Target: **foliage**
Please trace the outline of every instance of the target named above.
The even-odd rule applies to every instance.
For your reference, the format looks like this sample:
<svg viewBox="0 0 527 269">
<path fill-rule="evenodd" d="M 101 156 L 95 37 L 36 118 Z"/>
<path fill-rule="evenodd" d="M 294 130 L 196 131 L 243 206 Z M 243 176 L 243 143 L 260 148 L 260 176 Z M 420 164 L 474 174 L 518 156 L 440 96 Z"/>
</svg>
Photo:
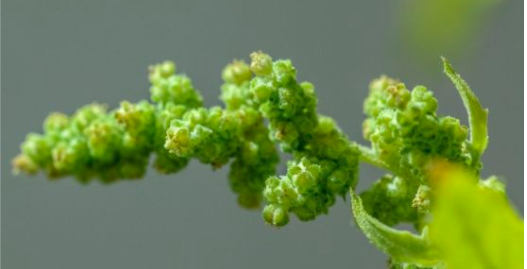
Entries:
<svg viewBox="0 0 527 269">
<path fill-rule="evenodd" d="M 434 211 L 434 220 L 430 226 L 430 238 L 443 253 L 443 259 L 451 269 L 472 268 L 522 268 L 524 256 L 523 245 L 524 231 L 523 222 L 507 201 L 504 191 L 504 186 L 494 177 L 479 182 L 479 184 L 473 184 L 478 181 L 473 175 L 465 171 L 454 168 L 449 169 L 443 167 L 433 180 L 437 188 L 437 197 Z"/>
<path fill-rule="evenodd" d="M 424 1 L 416 0 L 403 0 L 396 3 L 398 12 L 395 17 L 396 31 L 398 35 L 398 41 L 403 49 L 405 49 L 409 56 L 417 56 L 421 64 L 430 63 L 435 63 L 436 55 L 446 54 L 451 55 L 468 53 L 470 48 L 478 41 L 478 34 L 484 28 L 485 24 L 492 13 L 497 11 L 500 6 L 507 2 L 502 0 L 428 0 Z"/>
</svg>

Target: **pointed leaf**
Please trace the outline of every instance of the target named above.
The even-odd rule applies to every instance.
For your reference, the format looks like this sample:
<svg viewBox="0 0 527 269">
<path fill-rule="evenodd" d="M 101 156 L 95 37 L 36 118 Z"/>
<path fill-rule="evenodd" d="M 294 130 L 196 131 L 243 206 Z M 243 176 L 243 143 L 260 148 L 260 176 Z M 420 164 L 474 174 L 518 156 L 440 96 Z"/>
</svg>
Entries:
<svg viewBox="0 0 527 269">
<path fill-rule="evenodd" d="M 469 121 L 471 137 L 471 143 L 478 154 L 478 158 L 482 155 L 487 146 L 488 142 L 487 120 L 488 110 L 483 108 L 476 96 L 469 86 L 453 68 L 446 58 L 442 57 L 443 65 L 445 74 L 449 77 L 458 91 L 461 97 L 469 117 Z"/>
<path fill-rule="evenodd" d="M 436 265 L 439 261 L 439 254 L 437 250 L 431 246 L 427 236 L 427 230 L 423 229 L 423 234 L 419 236 L 406 231 L 397 230 L 382 223 L 368 214 L 364 209 L 361 198 L 351 190 L 352 206 L 354 217 L 358 226 L 370 241 L 374 245 L 386 254 L 390 256 L 393 261 L 399 263 L 406 263 L 427 266 Z"/>
</svg>

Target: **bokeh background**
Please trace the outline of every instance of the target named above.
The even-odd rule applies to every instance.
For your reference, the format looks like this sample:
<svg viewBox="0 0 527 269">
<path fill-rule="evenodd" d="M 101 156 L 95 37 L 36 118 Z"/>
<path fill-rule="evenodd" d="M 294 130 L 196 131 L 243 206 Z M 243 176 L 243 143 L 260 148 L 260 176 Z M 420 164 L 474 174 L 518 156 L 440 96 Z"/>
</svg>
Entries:
<svg viewBox="0 0 527 269">
<path fill-rule="evenodd" d="M 400 78 L 410 87 L 421 83 L 432 89 L 438 99 L 441 113 L 461 118 L 466 123 L 466 114 L 455 89 L 441 72 L 440 55 L 446 55 L 490 110 L 490 145 L 483 159 L 485 166 L 482 175 L 498 174 L 506 180 L 511 199 L 523 216 L 523 0 L 501 0 L 477 10 L 469 28 L 456 29 L 464 22 L 452 23 L 448 15 L 457 12 L 451 7 L 443 8 L 438 21 L 426 22 L 426 9 L 412 8 L 412 1 L 257 1 L 120 1 L 4 0 L 2 4 L 2 58 L 1 143 L 2 268 L 128 268 L 385 268 L 386 257 L 372 246 L 352 223 L 349 201 L 338 201 L 329 214 L 306 224 L 293 220 L 287 227 L 278 230 L 264 224 L 258 211 L 247 211 L 238 207 L 226 179 L 227 168 L 217 171 L 195 162 L 178 175 L 161 176 L 152 171 L 142 180 L 105 186 L 95 182 L 85 187 L 70 178 L 50 183 L 43 177 L 11 176 L 10 159 L 18 153 L 19 145 L 29 131 L 41 131 L 41 124 L 46 115 L 54 111 L 72 113 L 81 105 L 95 101 L 106 103 L 114 107 L 123 99 L 134 101 L 149 98 L 146 66 L 167 59 L 176 60 L 179 70 L 188 74 L 203 94 L 207 105 L 219 104 L 220 71 L 232 58 L 247 59 L 250 51 L 263 50 L 275 58 L 290 58 L 297 67 L 299 79 L 314 82 L 318 94 L 320 112 L 334 117 L 350 138 L 361 142 L 362 103 L 370 80 L 382 74 Z M 360 189 L 365 188 L 383 173 L 366 165 L 362 167 Z M 436 40 L 448 41 L 444 48 Z M 431 15 L 438 9 L 432 6 Z"/>
</svg>

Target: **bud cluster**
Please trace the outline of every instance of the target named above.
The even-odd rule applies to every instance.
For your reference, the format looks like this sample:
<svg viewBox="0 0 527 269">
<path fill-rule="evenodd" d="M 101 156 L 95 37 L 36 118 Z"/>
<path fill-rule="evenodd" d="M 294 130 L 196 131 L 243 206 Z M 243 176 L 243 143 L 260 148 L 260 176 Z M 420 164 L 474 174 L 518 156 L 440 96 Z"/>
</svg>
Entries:
<svg viewBox="0 0 527 269">
<path fill-rule="evenodd" d="M 422 86 L 417 86 L 410 92 L 405 85 L 395 80 L 385 77 L 381 77 L 370 84 L 370 93 L 364 104 L 364 112 L 369 117 L 365 120 L 363 128 L 364 137 L 372 143 L 372 149 L 379 158 L 395 167 L 403 167 L 411 172 L 414 177 L 421 177 L 423 173 L 422 169 L 432 159 L 439 158 L 466 165 L 468 167 L 479 167 L 478 163 L 473 165 L 470 150 L 470 145 L 467 141 L 468 135 L 468 128 L 460 123 L 458 119 L 450 117 L 440 117 L 436 115 L 437 102 L 432 93 Z"/>
<path fill-rule="evenodd" d="M 276 226 L 283 226 L 289 222 L 289 213 L 293 213 L 301 220 L 305 221 L 315 219 L 318 215 L 328 213 L 328 208 L 334 204 L 337 195 L 342 196 L 356 183 L 358 171 L 358 151 L 355 145 L 351 143 L 331 118 L 319 115 L 316 110 L 317 100 L 315 93 L 314 86 L 308 82 L 297 83 L 296 70 L 290 60 L 280 60 L 273 62 L 271 57 L 261 52 L 256 52 L 251 55 L 252 60 L 251 69 L 256 76 L 251 80 L 250 89 L 262 115 L 268 119 L 271 139 L 279 143 L 282 150 L 293 154 L 293 160 L 288 163 L 287 174 L 279 177 L 273 176 L 267 179 L 264 195 L 268 203 L 263 212 L 264 219 L 269 223 Z"/>
</svg>

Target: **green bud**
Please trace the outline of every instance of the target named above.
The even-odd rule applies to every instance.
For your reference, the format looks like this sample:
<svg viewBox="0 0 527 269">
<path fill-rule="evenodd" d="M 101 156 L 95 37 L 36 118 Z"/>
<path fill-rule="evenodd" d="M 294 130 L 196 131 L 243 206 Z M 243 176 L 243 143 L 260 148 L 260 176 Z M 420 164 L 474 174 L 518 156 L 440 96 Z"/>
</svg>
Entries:
<svg viewBox="0 0 527 269">
<path fill-rule="evenodd" d="M 299 134 L 295 127 L 293 123 L 287 122 L 280 122 L 276 129 L 275 133 L 274 134 L 274 139 L 279 141 L 283 141 L 285 143 L 289 145 L 293 144 L 297 139 L 299 136 Z"/>
<path fill-rule="evenodd" d="M 319 176 L 321 171 L 320 165 L 311 164 L 308 159 L 302 157 L 302 160 L 297 164 L 290 162 L 288 166 L 288 174 L 291 178 L 293 183 L 298 189 L 300 193 L 303 193 L 313 187 L 314 187 L 317 182 Z"/>
<path fill-rule="evenodd" d="M 370 189 L 362 193 L 361 197 L 365 208 L 368 213 L 380 221 L 390 226 L 403 222 L 415 222 L 418 217 L 417 210 L 411 206 L 418 187 L 412 182 L 405 181 L 397 177 L 387 175 L 382 177 L 372 185 Z"/>
<path fill-rule="evenodd" d="M 327 135 L 329 134 L 337 129 L 336 125 L 333 119 L 328 117 L 322 116 L 321 115 L 318 119 L 318 125 L 316 131 L 318 133 L 322 135 Z"/>
<path fill-rule="evenodd" d="M 190 140 L 191 138 L 191 145 L 200 147 L 199 146 L 206 143 L 211 141 L 213 139 L 214 131 L 209 128 L 202 125 L 196 125 L 193 130 L 192 129 Z"/>
<path fill-rule="evenodd" d="M 347 186 L 349 186 L 349 182 L 351 181 L 352 177 L 348 172 L 343 169 L 338 169 L 334 171 L 333 171 L 329 177 L 328 180 L 328 186 L 333 193 L 337 193 L 340 194 L 347 191 Z"/>
<path fill-rule="evenodd" d="M 174 62 L 170 61 L 165 61 L 160 65 L 159 70 L 159 71 L 162 77 L 168 77 L 176 73 L 176 66 Z"/>
<path fill-rule="evenodd" d="M 417 208 L 417 210 L 421 213 L 425 213 L 429 212 L 431 206 L 432 192 L 431 188 L 428 186 L 424 185 L 420 185 L 418 189 L 414 199 L 412 201 L 412 207 Z"/>
<path fill-rule="evenodd" d="M 304 90 L 304 94 L 310 96 L 314 96 L 315 94 L 315 89 L 313 84 L 309 82 L 305 81 L 301 83 L 300 82 L 300 87 Z"/>
<path fill-rule="evenodd" d="M 294 82 L 296 79 L 296 70 L 292 64 L 293 63 L 289 60 L 279 60 L 273 63 L 273 72 L 275 80 L 279 85 L 286 85 L 291 82 Z"/>
<path fill-rule="evenodd" d="M 249 94 L 248 89 L 239 85 L 229 83 L 225 83 L 221 88 L 222 92 L 220 99 L 226 104 L 227 109 L 234 110 L 239 109 L 243 105 L 250 103 L 250 99 L 246 96 Z"/>
<path fill-rule="evenodd" d="M 303 108 L 298 105 L 302 103 L 301 96 L 298 95 L 297 89 L 287 88 L 282 87 L 278 89 L 279 103 L 279 107 L 281 110 L 283 117 L 287 118 L 291 118 L 295 117 L 298 112 Z"/>
<path fill-rule="evenodd" d="M 208 111 L 203 108 L 199 108 L 201 109 L 196 109 L 188 111 L 184 116 L 183 119 L 185 121 L 179 121 L 179 123 L 187 125 L 191 128 L 194 128 L 194 126 L 205 123 L 208 117 Z"/>
<path fill-rule="evenodd" d="M 276 176 L 273 176 L 269 177 L 266 181 L 266 185 L 270 188 L 272 189 L 278 187 L 280 183 L 280 179 Z"/>
<path fill-rule="evenodd" d="M 85 141 L 79 139 L 75 139 L 67 143 L 63 142 L 54 147 L 52 153 L 53 161 L 53 165 L 58 171 L 71 172 L 86 164 L 89 157 L 88 149 Z"/>
<path fill-rule="evenodd" d="M 62 113 L 55 112 L 55 113 L 50 114 L 46 119 L 44 123 L 44 130 L 47 132 L 59 132 L 65 129 L 69 126 L 69 120 L 68 116 Z"/>
<path fill-rule="evenodd" d="M 29 175 L 32 175 L 37 173 L 39 168 L 37 164 L 29 157 L 28 156 L 23 154 L 18 154 L 12 161 L 13 172 L 14 174 L 18 174 L 22 172 Z"/>
<path fill-rule="evenodd" d="M 152 84 L 156 84 L 165 79 L 175 74 L 176 70 L 176 66 L 174 62 L 169 61 L 165 61 L 165 62 L 158 64 L 149 66 L 149 79 Z"/>
<path fill-rule="evenodd" d="M 441 128 L 446 131 L 449 135 L 450 138 L 455 140 L 458 141 L 463 141 L 467 140 L 469 131 L 467 127 L 462 125 L 461 124 L 459 120 L 454 118 L 450 117 L 447 116 L 440 119 Z"/>
<path fill-rule="evenodd" d="M 106 116 L 106 112 L 107 108 L 106 106 L 101 104 L 94 103 L 84 106 L 76 111 L 72 118 L 72 123 L 78 130 L 82 131 L 90 125 L 95 120 Z"/>
<path fill-rule="evenodd" d="M 115 118 L 118 123 L 122 124 L 125 128 L 127 130 L 134 132 L 140 131 L 146 127 L 151 125 L 153 110 L 148 103 L 133 104 L 124 100 L 120 105 L 120 108 L 115 111 Z"/>
<path fill-rule="evenodd" d="M 417 86 L 412 90 L 411 95 L 411 102 L 417 107 L 424 113 L 435 113 L 435 112 L 437 108 L 437 100 L 433 97 L 433 93 L 429 91 L 423 86 Z"/>
<path fill-rule="evenodd" d="M 188 110 L 186 106 L 180 105 L 176 105 L 172 103 L 168 103 L 165 107 L 159 108 L 155 116 L 160 130 L 157 130 L 158 133 L 162 133 L 164 138 L 164 136 L 166 131 L 165 130 L 169 127 L 171 122 L 176 119 L 181 119 L 187 110 Z"/>
<path fill-rule="evenodd" d="M 34 162 L 40 166 L 44 166 L 51 161 L 51 146 L 48 140 L 43 136 L 38 134 L 30 133 L 26 138 L 24 142 L 21 147 L 23 154 L 28 157 Z"/>
<path fill-rule="evenodd" d="M 116 122 L 112 120 L 108 119 L 100 119 L 95 121 L 86 129 L 85 133 L 87 137 L 89 151 L 91 156 L 95 159 L 102 162 L 110 162 L 116 157 L 118 146 L 121 142 L 122 130 Z"/>
<path fill-rule="evenodd" d="M 266 222 L 274 226 L 278 227 L 285 226 L 289 221 L 289 216 L 288 212 L 284 208 L 272 205 L 268 205 L 264 208 L 263 213 L 263 217 Z"/>
<path fill-rule="evenodd" d="M 393 108 L 404 108 L 410 99 L 410 93 L 406 88 L 404 84 L 401 83 L 393 85 L 389 85 L 386 89 L 386 105 Z"/>
<path fill-rule="evenodd" d="M 256 52 L 251 53 L 250 58 L 251 56 L 251 67 L 250 65 L 251 70 L 255 75 L 260 76 L 266 76 L 272 73 L 272 58 L 268 55 L 260 51 L 258 51 Z"/>
<path fill-rule="evenodd" d="M 150 80 L 152 84 L 150 89 L 151 95 L 151 100 L 156 103 L 165 104 L 171 103 L 191 107 L 198 107 L 202 105 L 202 97 L 194 88 L 190 79 L 184 75 L 177 75 L 167 72 L 173 70 L 170 64 L 153 65 L 150 69 Z"/>
<path fill-rule="evenodd" d="M 189 129 L 185 127 L 177 127 L 173 126 L 168 128 L 166 132 L 166 139 L 164 147 L 171 153 L 175 154 L 181 157 L 185 157 L 190 155 L 191 146 Z"/>
<path fill-rule="evenodd" d="M 229 64 L 223 69 L 222 74 L 222 78 L 225 82 L 229 83 L 233 83 L 238 85 L 242 84 L 242 83 L 250 80 L 252 76 L 251 70 L 247 64 L 243 61 L 234 60 L 231 64 Z"/>
<path fill-rule="evenodd" d="M 268 101 L 271 96 L 272 92 L 273 94 L 274 89 L 272 85 L 269 81 L 257 77 L 252 80 L 251 81 L 250 85 L 250 89 L 254 97 L 254 100 L 258 103 L 263 103 Z"/>
</svg>

